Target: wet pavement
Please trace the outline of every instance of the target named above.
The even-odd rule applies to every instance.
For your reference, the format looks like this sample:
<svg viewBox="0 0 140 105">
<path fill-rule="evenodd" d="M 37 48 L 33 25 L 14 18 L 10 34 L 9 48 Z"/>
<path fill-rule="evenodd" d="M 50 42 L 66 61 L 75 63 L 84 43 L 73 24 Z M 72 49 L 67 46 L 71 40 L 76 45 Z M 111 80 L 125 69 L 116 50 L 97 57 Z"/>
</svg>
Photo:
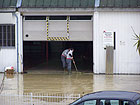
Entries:
<svg viewBox="0 0 140 105">
<path fill-rule="evenodd" d="M 69 93 L 78 94 L 82 94 L 84 92 L 88 93 L 93 91 L 93 75 L 91 74 L 86 75 L 76 74 L 69 75 L 65 74 L 61 74 L 57 75 L 58 74 L 52 75 L 54 74 L 40 75 L 30 75 L 26 74 L 28 75 L 24 75 L 24 92 L 41 92 L 45 93 L 43 92 L 52 93 L 64 93 L 71 94 Z M 29 79 L 33 78 L 32 79 L 32 80 Z"/>
<path fill-rule="evenodd" d="M 110 90 L 119 90 L 140 92 L 140 75 L 94 75 L 91 73 L 82 73 L 84 74 L 79 73 L 75 73 L 71 75 L 67 75 L 67 74 L 62 73 L 60 74 L 22 74 L 6 75 L 4 82 L 4 87 L 2 93 L 7 92 L 18 94 L 29 93 L 57 93 L 76 94 L 85 94 L 97 91 Z M 4 74 L 0 74 L 1 80 L 3 76 L 3 75 Z"/>
</svg>

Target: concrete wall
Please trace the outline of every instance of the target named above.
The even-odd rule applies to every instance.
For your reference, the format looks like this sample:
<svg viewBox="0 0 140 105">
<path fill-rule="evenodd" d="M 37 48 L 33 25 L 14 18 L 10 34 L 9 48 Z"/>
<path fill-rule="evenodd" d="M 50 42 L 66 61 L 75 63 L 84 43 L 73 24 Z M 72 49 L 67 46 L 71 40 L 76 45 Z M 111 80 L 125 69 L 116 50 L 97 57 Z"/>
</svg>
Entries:
<svg viewBox="0 0 140 105">
<path fill-rule="evenodd" d="M 97 73 L 105 73 L 105 68 L 106 54 L 106 50 L 104 50 L 103 45 L 103 31 L 111 31 L 116 32 L 116 48 L 114 51 L 114 73 L 130 73 L 139 74 L 140 72 L 140 57 L 138 53 L 137 51 L 136 53 L 136 46 L 134 47 L 135 40 L 132 40 L 135 38 L 131 35 L 134 35 L 132 30 L 131 27 L 132 26 L 135 30 L 135 32 L 139 34 L 140 32 L 140 28 L 139 30 L 140 24 L 140 12 L 95 12 L 94 15 L 94 72 Z"/>
</svg>

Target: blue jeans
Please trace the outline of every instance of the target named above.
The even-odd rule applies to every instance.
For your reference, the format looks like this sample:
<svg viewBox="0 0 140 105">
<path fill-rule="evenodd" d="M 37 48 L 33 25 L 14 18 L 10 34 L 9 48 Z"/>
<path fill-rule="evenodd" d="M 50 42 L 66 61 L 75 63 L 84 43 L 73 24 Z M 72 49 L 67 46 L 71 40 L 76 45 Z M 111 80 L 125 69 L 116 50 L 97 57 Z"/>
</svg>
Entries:
<svg viewBox="0 0 140 105">
<path fill-rule="evenodd" d="M 71 71 L 71 59 L 66 59 L 67 67 L 69 74 Z"/>
<path fill-rule="evenodd" d="M 66 57 L 65 57 L 61 55 L 61 59 L 63 67 L 64 70 L 66 67 Z"/>
</svg>

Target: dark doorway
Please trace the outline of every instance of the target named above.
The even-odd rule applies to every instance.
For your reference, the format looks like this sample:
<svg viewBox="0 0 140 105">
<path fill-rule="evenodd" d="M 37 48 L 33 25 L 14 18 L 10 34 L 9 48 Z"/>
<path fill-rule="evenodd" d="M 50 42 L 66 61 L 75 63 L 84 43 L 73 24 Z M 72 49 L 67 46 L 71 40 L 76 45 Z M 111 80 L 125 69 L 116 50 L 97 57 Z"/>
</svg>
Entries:
<svg viewBox="0 0 140 105">
<path fill-rule="evenodd" d="M 63 71 L 60 57 L 63 50 L 67 49 L 68 48 L 74 48 L 74 59 L 76 63 L 76 65 L 79 71 L 84 72 L 93 72 L 93 45 L 92 41 L 24 41 L 24 61 L 24 71 L 27 71 L 33 68 L 47 70 L 54 70 Z M 74 70 L 75 69 L 73 65 L 72 66 L 72 70 Z"/>
</svg>

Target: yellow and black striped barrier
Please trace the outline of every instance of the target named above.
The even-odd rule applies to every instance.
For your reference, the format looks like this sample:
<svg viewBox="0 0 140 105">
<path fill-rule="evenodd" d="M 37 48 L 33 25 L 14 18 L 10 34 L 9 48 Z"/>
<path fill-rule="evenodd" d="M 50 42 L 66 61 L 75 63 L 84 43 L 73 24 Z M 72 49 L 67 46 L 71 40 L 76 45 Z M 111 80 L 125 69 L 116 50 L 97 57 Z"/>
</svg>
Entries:
<svg viewBox="0 0 140 105">
<path fill-rule="evenodd" d="M 69 16 L 67 16 L 67 35 L 69 38 Z"/>
<path fill-rule="evenodd" d="M 46 18 L 47 32 L 47 40 L 50 41 L 68 41 L 69 39 L 69 16 L 67 16 L 67 37 L 53 37 L 49 36 L 49 17 Z"/>
<path fill-rule="evenodd" d="M 47 40 L 50 41 L 68 41 L 70 39 L 67 37 L 47 37 Z"/>
<path fill-rule="evenodd" d="M 47 38 L 49 34 L 49 17 L 47 17 L 47 23 L 46 21 L 47 27 Z"/>
</svg>

